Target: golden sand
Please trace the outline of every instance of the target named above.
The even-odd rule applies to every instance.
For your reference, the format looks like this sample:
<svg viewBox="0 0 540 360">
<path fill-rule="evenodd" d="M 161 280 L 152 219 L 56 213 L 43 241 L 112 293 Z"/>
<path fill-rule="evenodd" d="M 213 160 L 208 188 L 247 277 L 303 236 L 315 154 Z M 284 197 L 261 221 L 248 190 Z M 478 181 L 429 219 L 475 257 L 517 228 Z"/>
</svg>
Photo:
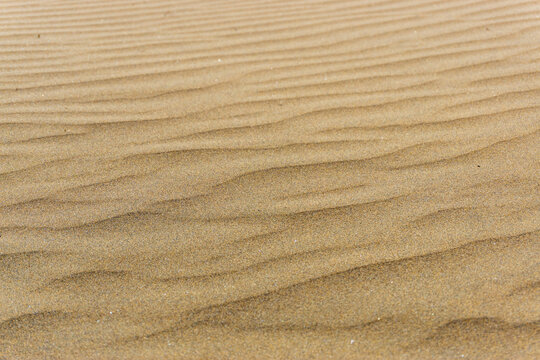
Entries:
<svg viewBox="0 0 540 360">
<path fill-rule="evenodd" d="M 302 0 L 288 1 L 208 0 L 1 1 L 0 6 L 0 359 L 539 359 L 540 350 L 540 2 L 513 0 Z"/>
</svg>

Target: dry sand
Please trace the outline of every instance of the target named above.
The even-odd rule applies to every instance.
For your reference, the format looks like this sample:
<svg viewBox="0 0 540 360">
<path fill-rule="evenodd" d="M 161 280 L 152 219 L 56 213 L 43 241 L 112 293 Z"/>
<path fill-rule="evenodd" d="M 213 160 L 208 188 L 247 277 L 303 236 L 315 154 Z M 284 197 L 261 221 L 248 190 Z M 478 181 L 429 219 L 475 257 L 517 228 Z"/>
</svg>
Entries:
<svg viewBox="0 0 540 360">
<path fill-rule="evenodd" d="M 1 1 L 0 14 L 0 359 L 539 359 L 540 348 L 540 2 L 523 0 L 226 1 L 173 0 Z"/>
</svg>

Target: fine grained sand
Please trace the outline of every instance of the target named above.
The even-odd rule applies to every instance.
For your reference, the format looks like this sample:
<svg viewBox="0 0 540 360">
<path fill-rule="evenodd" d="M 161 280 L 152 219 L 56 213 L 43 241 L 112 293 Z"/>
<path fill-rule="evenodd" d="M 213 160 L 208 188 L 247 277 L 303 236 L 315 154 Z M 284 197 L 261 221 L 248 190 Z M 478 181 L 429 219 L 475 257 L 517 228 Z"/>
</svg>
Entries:
<svg viewBox="0 0 540 360">
<path fill-rule="evenodd" d="M 247 1 L 208 0 L 1 1 L 0 10 L 0 359 L 537 359 L 540 354 L 540 10 L 539 1 L 499 0 Z"/>
</svg>

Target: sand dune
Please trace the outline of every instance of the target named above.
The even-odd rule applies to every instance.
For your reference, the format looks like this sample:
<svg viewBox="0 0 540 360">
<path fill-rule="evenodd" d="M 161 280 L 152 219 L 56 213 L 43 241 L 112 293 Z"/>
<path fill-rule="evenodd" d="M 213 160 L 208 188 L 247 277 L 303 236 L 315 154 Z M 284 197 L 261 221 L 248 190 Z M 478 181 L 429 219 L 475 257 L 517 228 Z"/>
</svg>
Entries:
<svg viewBox="0 0 540 360">
<path fill-rule="evenodd" d="M 491 0 L 259 1 L 128 0 L 77 2 L 63 0 L 3 1 L 0 7 L 0 359 L 539 359 L 540 355 L 540 4 L 536 1 Z"/>
</svg>

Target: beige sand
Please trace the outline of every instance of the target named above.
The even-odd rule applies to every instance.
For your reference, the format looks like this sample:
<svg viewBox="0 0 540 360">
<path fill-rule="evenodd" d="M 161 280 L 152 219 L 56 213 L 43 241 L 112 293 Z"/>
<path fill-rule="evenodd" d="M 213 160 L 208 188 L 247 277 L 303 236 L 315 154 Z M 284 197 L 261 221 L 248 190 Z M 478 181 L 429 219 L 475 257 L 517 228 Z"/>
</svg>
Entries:
<svg viewBox="0 0 540 360">
<path fill-rule="evenodd" d="M 538 359 L 540 348 L 540 2 L 523 0 L 402 0 L 346 1 L 166 0 L 30 1 L 2 0 L 0 14 L 0 359 Z"/>
</svg>

